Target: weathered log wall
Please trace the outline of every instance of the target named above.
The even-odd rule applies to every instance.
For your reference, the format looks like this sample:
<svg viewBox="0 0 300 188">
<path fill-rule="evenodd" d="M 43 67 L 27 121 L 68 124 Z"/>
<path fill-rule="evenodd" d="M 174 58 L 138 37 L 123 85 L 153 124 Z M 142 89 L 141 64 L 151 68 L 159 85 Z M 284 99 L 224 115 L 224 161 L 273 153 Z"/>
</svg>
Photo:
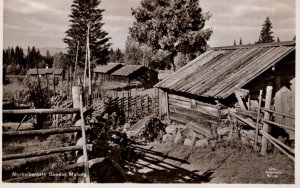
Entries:
<svg viewBox="0 0 300 188">
<path fill-rule="evenodd" d="M 187 124 L 191 122 L 194 122 L 204 130 L 210 131 L 210 125 L 219 125 L 222 119 L 227 119 L 227 110 L 219 106 L 203 102 L 197 99 L 184 96 L 160 89 L 159 92 L 159 102 L 160 109 L 159 107 L 161 117 L 166 117 L 181 124 Z"/>
</svg>

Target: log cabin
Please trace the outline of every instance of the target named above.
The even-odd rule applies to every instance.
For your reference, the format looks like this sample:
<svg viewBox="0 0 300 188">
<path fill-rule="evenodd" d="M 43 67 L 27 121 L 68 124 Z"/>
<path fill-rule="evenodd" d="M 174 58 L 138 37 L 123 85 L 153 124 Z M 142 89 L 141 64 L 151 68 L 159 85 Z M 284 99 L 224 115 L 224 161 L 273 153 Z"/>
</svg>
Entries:
<svg viewBox="0 0 300 188">
<path fill-rule="evenodd" d="M 141 65 L 125 65 L 113 73 L 112 72 L 113 80 L 113 81 L 117 82 L 126 83 L 130 85 L 152 85 L 152 86 L 158 82 L 158 74 L 157 72 L 146 67 Z"/>
<path fill-rule="evenodd" d="M 257 107 L 259 91 L 263 90 L 265 95 L 266 86 L 273 86 L 272 101 L 272 109 L 287 114 L 294 116 L 295 110 L 295 41 L 287 41 L 289 42 L 270 43 L 220 47 L 211 48 L 154 86 L 159 89 L 159 112 L 161 117 L 166 117 L 181 124 L 196 126 L 200 133 L 204 135 L 210 134 L 210 129 L 211 125 L 221 126 L 223 118 L 225 120 L 229 108 L 239 111 L 248 110 Z M 273 120 L 279 123 L 287 124 L 291 125 L 295 124 L 295 120 L 276 115 Z"/>
<path fill-rule="evenodd" d="M 105 65 L 101 65 L 96 67 L 93 72 L 94 72 L 94 80 L 97 82 L 111 81 L 113 80 L 113 76 L 111 74 L 122 67 L 123 67 L 123 64 L 119 63 L 108 63 Z"/>
</svg>

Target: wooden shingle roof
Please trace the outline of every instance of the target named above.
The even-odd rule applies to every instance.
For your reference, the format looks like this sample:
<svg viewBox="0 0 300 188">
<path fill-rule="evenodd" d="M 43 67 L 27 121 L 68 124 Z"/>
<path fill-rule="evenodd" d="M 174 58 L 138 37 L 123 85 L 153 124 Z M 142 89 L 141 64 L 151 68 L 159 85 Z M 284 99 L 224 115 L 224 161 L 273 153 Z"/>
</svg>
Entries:
<svg viewBox="0 0 300 188">
<path fill-rule="evenodd" d="M 94 69 L 94 72 L 97 73 L 108 74 L 117 69 L 122 67 L 123 65 L 120 63 L 107 63 L 106 65 L 102 65 L 98 66 Z"/>
<path fill-rule="evenodd" d="M 295 41 L 285 42 L 252 45 L 230 46 L 213 48 L 207 51 L 160 82 L 154 86 L 171 90 L 179 91 L 196 95 L 207 97 L 221 98 L 224 99 L 265 71 L 270 68 L 283 58 L 294 51 L 295 51 Z"/>
<path fill-rule="evenodd" d="M 33 68 L 35 69 L 29 69 L 27 72 L 28 75 L 35 75 L 40 74 L 38 75 L 51 74 L 61 74 L 63 71 L 63 69 L 59 68 L 55 68 L 41 69 L 37 69 Z"/>
<path fill-rule="evenodd" d="M 125 65 L 119 69 L 111 74 L 114 76 L 122 76 L 126 77 L 129 76 L 136 71 L 144 67 L 145 66 L 139 65 Z"/>
</svg>

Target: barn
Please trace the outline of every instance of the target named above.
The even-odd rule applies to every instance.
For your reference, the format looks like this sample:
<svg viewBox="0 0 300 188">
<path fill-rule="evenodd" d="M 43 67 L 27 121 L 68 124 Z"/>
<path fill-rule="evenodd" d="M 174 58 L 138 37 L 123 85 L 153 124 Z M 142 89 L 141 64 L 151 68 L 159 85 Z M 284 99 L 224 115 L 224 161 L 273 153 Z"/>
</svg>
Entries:
<svg viewBox="0 0 300 188">
<path fill-rule="evenodd" d="M 235 46 L 218 47 L 210 49 L 154 86 L 159 89 L 159 109 L 161 117 L 167 117 L 176 122 L 197 127 L 204 135 L 209 134 L 209 130 L 212 125 L 220 126 L 221 122 L 226 119 L 228 109 L 234 109 L 240 112 L 257 109 L 258 97 L 261 89 L 265 93 L 267 86 L 272 86 L 273 90 L 272 95 L 272 109 L 287 114 L 294 116 L 295 110 L 295 41 L 289 41 L 287 42 L 271 43 Z M 295 124 L 294 119 L 289 119 L 275 115 L 275 121 L 279 123 L 290 124 Z"/>
<path fill-rule="evenodd" d="M 94 72 L 94 80 L 97 82 L 107 81 L 111 81 L 113 80 L 113 76 L 111 74 L 115 71 L 123 67 L 123 64 L 119 63 L 108 63 L 105 65 L 101 65 L 96 67 L 93 72 Z"/>
<path fill-rule="evenodd" d="M 158 82 L 158 74 L 157 72 L 146 67 L 141 65 L 125 65 L 119 69 L 111 74 L 113 76 L 113 80 L 116 82 L 127 83 L 131 85 L 135 84 L 138 85 L 144 85 L 151 84 L 153 85 Z"/>
</svg>

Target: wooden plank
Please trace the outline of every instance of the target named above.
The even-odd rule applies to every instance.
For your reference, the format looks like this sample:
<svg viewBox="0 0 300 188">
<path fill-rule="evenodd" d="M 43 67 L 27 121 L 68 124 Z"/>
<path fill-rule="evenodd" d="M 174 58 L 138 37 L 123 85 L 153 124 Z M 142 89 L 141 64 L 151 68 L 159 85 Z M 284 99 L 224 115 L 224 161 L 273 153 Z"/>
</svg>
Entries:
<svg viewBox="0 0 300 188">
<path fill-rule="evenodd" d="M 197 100 L 196 101 L 197 105 L 205 106 L 219 109 L 222 107 L 216 105 L 207 103 Z"/>
<path fill-rule="evenodd" d="M 5 114 L 26 114 L 30 115 L 35 114 L 66 114 L 79 113 L 80 111 L 80 109 L 78 108 L 71 108 L 67 109 L 31 109 L 13 110 L 3 110 L 2 113 Z"/>
<path fill-rule="evenodd" d="M 185 108 L 189 108 L 190 110 L 191 106 L 191 103 L 179 101 L 176 101 L 169 99 L 169 105 L 172 105 Z"/>
<path fill-rule="evenodd" d="M 188 109 L 184 108 L 171 105 L 170 106 L 170 112 L 173 112 L 181 114 L 198 119 L 202 119 L 200 120 L 210 122 L 217 124 L 219 121 L 219 119 L 217 117 L 205 114 L 202 113 L 195 110 Z"/>
<path fill-rule="evenodd" d="M 271 113 L 278 114 L 282 116 L 288 117 L 294 119 L 295 119 L 295 117 L 287 114 L 285 113 L 283 113 L 271 110 L 267 109 L 264 109 L 263 107 L 262 111 L 266 111 Z"/>
<path fill-rule="evenodd" d="M 283 153 L 290 159 L 293 161 L 295 161 L 295 158 L 291 155 L 288 153 L 278 145 L 278 142 L 275 142 L 273 138 L 272 140 L 272 136 L 271 136 L 264 131 L 262 130 L 260 130 L 260 133 L 264 135 L 264 137 L 268 139 L 273 145 Z"/>
<path fill-rule="evenodd" d="M 90 183 L 90 175 L 88 166 L 88 162 L 87 147 L 87 141 L 85 129 L 85 122 L 83 108 L 83 97 L 81 93 L 80 95 L 80 108 L 81 124 L 81 128 L 82 142 L 83 140 L 82 147 L 83 153 L 84 171 L 84 175 L 85 183 Z"/>
<path fill-rule="evenodd" d="M 236 108 L 236 112 L 239 114 L 241 114 L 252 118 L 253 119 L 257 119 L 257 116 L 258 112 L 248 110 L 244 110 L 239 108 Z M 260 116 L 264 115 L 261 113 L 260 113 L 259 112 Z"/>
<path fill-rule="evenodd" d="M 285 151 L 277 144 L 276 143 L 275 141 L 272 141 L 276 138 L 272 139 L 270 138 L 271 136 L 263 130 L 259 130 L 259 133 L 263 135 L 264 137 L 261 138 L 264 138 L 265 137 L 266 138 L 277 148 L 285 154 L 291 159 L 294 160 L 293 156 L 292 156 Z M 229 114 L 232 115 L 242 121 L 246 123 L 253 128 L 255 128 L 255 123 L 253 121 L 249 120 L 247 120 L 243 118 L 232 112 Z"/>
<path fill-rule="evenodd" d="M 258 135 L 259 125 L 260 113 L 261 109 L 260 111 L 262 99 L 262 92 L 264 91 L 260 90 L 259 99 L 258 97 L 259 101 L 257 116 L 256 121 L 257 119 L 256 125 L 255 132 L 254 141 L 254 145 L 253 145 L 255 152 L 257 149 L 256 145 L 257 147 Z"/>
<path fill-rule="evenodd" d="M 295 131 L 295 127 L 293 127 L 286 125 L 278 123 L 263 119 L 262 121 L 269 124 L 277 126 L 282 128 L 291 130 Z"/>
<path fill-rule="evenodd" d="M 209 129 L 210 129 L 208 123 L 198 118 L 196 118 L 185 115 L 172 112 L 170 112 L 170 119 L 178 122 L 184 125 L 190 122 L 195 122 L 203 125 L 204 128 Z"/>
<path fill-rule="evenodd" d="M 202 113 L 205 114 L 216 117 L 218 117 L 216 118 L 220 117 L 220 113 L 219 108 L 218 109 L 215 105 L 215 107 L 203 105 L 199 103 L 198 102 L 196 109 L 197 111 Z"/>
<path fill-rule="evenodd" d="M 272 94 L 273 87 L 271 86 L 267 86 L 266 90 L 265 105 L 265 109 L 270 109 L 271 106 Z M 262 140 L 261 154 L 264 155 L 266 155 L 267 154 L 267 150 L 268 142 L 266 137 L 263 137 Z M 264 130 L 267 134 L 269 131 L 269 125 L 266 123 L 264 123 L 263 126 L 263 132 Z M 264 114 L 264 118 L 262 119 L 266 120 L 269 120 L 270 118 L 270 113 L 266 112 Z"/>
<path fill-rule="evenodd" d="M 38 151 L 25 153 L 18 154 L 4 155 L 2 156 L 2 160 L 4 161 L 16 159 L 26 158 L 40 156 L 47 155 L 55 153 L 60 153 L 64 152 L 75 151 L 82 150 L 82 146 L 69 146 L 65 147 L 51 149 Z"/>
<path fill-rule="evenodd" d="M 206 128 L 195 122 L 191 122 L 193 121 L 190 122 L 185 125 L 190 128 L 196 132 L 209 138 L 212 138 L 212 135 L 209 129 Z"/>
<path fill-rule="evenodd" d="M 183 101 L 191 103 L 190 102 L 190 98 L 189 98 L 182 96 L 173 94 L 169 94 L 169 98 L 172 99 Z"/>
<path fill-rule="evenodd" d="M 235 92 L 235 95 L 242 110 L 246 110 L 245 104 L 244 103 L 240 96 L 239 92 Z"/>
<path fill-rule="evenodd" d="M 66 128 L 61 128 L 47 129 L 39 130 L 21 131 L 4 132 L 1 134 L 5 137 L 6 136 L 16 136 L 33 135 L 49 135 L 54 134 L 69 133 L 81 131 L 81 127 L 64 127 Z M 89 126 L 85 126 L 85 130 L 89 130 L 90 128 Z"/>
</svg>

